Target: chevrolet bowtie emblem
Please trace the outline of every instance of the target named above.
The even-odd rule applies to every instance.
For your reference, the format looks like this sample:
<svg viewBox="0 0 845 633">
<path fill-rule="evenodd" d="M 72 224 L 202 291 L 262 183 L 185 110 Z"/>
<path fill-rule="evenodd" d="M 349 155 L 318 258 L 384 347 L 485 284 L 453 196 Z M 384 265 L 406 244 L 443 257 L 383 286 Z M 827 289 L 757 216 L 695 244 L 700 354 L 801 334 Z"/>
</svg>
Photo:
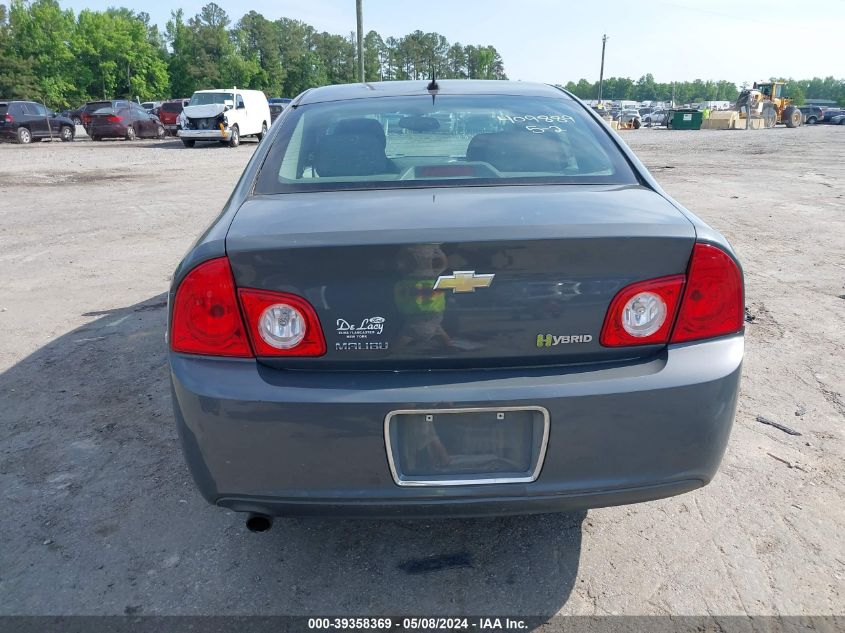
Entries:
<svg viewBox="0 0 845 633">
<path fill-rule="evenodd" d="M 445 290 L 450 289 L 455 293 L 473 292 L 478 288 L 485 288 L 490 286 L 495 274 L 475 274 L 475 271 L 455 271 L 453 275 L 443 275 L 439 277 L 433 287 L 434 290 Z"/>
</svg>

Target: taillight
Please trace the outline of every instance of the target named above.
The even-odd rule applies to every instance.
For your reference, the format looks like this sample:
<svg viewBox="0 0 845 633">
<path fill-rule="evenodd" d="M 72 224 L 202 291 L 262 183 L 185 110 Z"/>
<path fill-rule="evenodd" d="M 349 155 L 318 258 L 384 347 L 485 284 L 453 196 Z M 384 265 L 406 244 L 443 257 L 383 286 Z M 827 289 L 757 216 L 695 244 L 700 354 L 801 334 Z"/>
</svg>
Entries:
<svg viewBox="0 0 845 633">
<path fill-rule="evenodd" d="M 13 116 L 9 114 L 5 114 L 4 117 L 5 122 L 8 123 L 12 123 L 14 122 L 14 118 Z"/>
<path fill-rule="evenodd" d="M 314 308 L 304 299 L 292 294 L 252 289 L 239 289 L 238 293 L 248 326 L 249 337 L 256 356 L 320 356 L 326 353 L 326 345 L 321 326 Z"/>
<path fill-rule="evenodd" d="M 122 121 L 122 119 L 120 116 L 112 114 L 113 115 L 108 115 L 106 118 L 107 122 L 114 123 L 118 123 Z"/>
<path fill-rule="evenodd" d="M 684 275 L 674 275 L 631 284 L 619 291 L 610 304 L 601 333 L 600 340 L 601 344 L 608 347 L 641 345 L 664 344 L 668 342 L 685 279 Z"/>
<path fill-rule="evenodd" d="M 718 247 L 707 244 L 694 244 L 686 275 L 676 275 L 634 283 L 619 291 L 608 308 L 600 339 L 602 345 L 611 347 L 675 343 L 711 338 L 739 332 L 743 329 L 744 311 L 742 277 L 739 267 L 730 256 Z"/>
<path fill-rule="evenodd" d="M 710 338 L 738 332 L 744 327 L 744 302 L 742 277 L 739 267 L 732 257 L 717 247 L 709 244 L 695 244 L 689 266 L 686 285 L 678 316 L 671 339 L 673 343 Z"/>
<path fill-rule="evenodd" d="M 204 262 L 191 271 L 181 282 L 176 292 L 171 322 L 170 345 L 174 351 L 195 354 L 236 357 L 252 357 L 252 353 L 239 309 L 232 272 L 227 257 L 222 257 Z"/>
</svg>

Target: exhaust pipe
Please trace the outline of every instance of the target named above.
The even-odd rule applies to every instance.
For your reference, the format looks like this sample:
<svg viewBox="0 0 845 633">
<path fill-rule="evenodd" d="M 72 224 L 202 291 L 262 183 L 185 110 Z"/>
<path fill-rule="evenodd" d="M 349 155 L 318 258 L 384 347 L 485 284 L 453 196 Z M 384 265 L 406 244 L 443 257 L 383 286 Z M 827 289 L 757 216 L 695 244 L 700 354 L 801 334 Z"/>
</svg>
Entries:
<svg viewBox="0 0 845 633">
<path fill-rule="evenodd" d="M 273 523 L 272 517 L 262 514 L 250 513 L 247 518 L 245 523 L 248 530 L 252 532 L 266 532 L 272 527 Z"/>
</svg>

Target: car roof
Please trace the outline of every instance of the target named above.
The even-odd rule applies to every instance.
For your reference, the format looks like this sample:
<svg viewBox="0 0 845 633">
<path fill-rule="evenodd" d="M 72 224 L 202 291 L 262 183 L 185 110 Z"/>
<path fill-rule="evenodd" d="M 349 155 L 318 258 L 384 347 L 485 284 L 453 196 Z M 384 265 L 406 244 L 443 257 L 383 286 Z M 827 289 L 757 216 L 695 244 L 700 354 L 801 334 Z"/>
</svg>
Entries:
<svg viewBox="0 0 845 633">
<path fill-rule="evenodd" d="M 199 93 L 212 93 L 223 92 L 236 91 L 242 93 L 264 93 L 259 90 L 240 88 L 232 88 L 222 87 L 224 88 L 210 89 L 198 90 L 194 91 L 194 94 Z"/>
<path fill-rule="evenodd" d="M 423 95 L 430 94 L 427 90 L 428 80 L 412 80 L 366 83 L 359 83 L 327 86 L 310 89 L 304 93 L 296 100 L 298 105 L 331 101 L 385 97 Z M 498 80 L 438 80 L 438 95 L 500 95 L 569 98 L 567 94 L 559 89 L 549 85 L 529 82 Z"/>
</svg>

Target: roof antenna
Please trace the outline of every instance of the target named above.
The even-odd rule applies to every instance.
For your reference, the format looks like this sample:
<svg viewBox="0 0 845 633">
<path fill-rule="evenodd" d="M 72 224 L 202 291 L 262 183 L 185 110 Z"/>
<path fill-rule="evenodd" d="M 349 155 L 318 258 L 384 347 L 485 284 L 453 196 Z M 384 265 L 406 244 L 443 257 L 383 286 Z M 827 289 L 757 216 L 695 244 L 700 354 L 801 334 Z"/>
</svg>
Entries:
<svg viewBox="0 0 845 633">
<path fill-rule="evenodd" d="M 432 98 L 432 105 L 434 102 L 436 95 L 439 90 L 439 86 L 436 80 L 435 74 L 434 67 L 433 63 L 430 63 L 430 72 L 431 78 L 429 83 L 425 89 L 431 94 Z"/>
</svg>

